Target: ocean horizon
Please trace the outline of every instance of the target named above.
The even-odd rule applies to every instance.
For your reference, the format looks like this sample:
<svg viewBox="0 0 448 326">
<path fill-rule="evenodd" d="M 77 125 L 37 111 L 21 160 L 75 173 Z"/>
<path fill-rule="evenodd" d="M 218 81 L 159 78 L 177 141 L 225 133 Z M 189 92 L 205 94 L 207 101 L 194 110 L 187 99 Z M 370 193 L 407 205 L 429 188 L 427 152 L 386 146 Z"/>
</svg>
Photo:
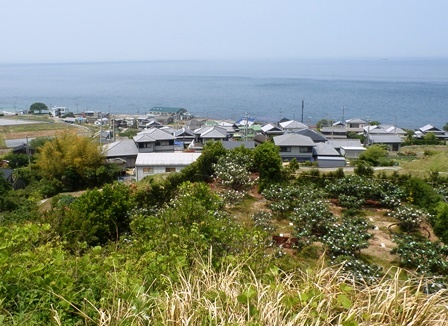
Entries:
<svg viewBox="0 0 448 326">
<path fill-rule="evenodd" d="M 377 58 L 373 59 L 335 59 L 224 61 L 162 61 L 83 63 L 27 64 L 0 64 L 0 111 L 16 111 L 28 109 L 33 102 L 43 102 L 50 106 L 66 106 L 74 113 L 89 110 L 108 112 L 115 114 L 143 114 L 155 106 L 183 107 L 196 117 L 235 120 L 246 115 L 261 121 L 271 122 L 286 118 L 302 121 L 302 100 L 304 104 L 303 122 L 313 124 L 322 119 L 339 120 L 353 118 L 378 121 L 385 124 L 396 124 L 400 127 L 414 129 L 430 123 L 440 128 L 448 122 L 448 58 L 418 59 Z"/>
</svg>

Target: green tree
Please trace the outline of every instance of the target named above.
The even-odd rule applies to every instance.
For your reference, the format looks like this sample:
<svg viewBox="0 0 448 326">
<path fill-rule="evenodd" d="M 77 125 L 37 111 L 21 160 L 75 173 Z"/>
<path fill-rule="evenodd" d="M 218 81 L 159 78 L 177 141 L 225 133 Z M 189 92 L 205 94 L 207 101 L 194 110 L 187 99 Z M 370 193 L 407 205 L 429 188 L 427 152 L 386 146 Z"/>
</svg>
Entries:
<svg viewBox="0 0 448 326">
<path fill-rule="evenodd" d="M 30 106 L 29 111 L 34 114 L 34 113 L 38 112 L 39 114 L 43 111 L 41 110 L 48 110 L 48 106 L 46 104 L 39 102 L 35 102 Z"/>
<path fill-rule="evenodd" d="M 45 143 L 53 139 L 53 137 L 49 137 L 45 136 L 46 137 L 38 137 L 31 140 L 29 144 L 31 148 L 38 151 Z"/>
<path fill-rule="evenodd" d="M 210 141 L 205 144 L 201 155 L 192 165 L 191 163 L 192 168 L 196 169 L 195 173 L 200 177 L 199 179 L 208 181 L 214 173 L 214 166 L 218 161 L 220 157 L 226 154 L 226 150 L 221 142 L 215 141 Z M 192 172 L 191 168 L 186 170 L 189 172 Z"/>
<path fill-rule="evenodd" d="M 9 210 L 15 208 L 15 206 L 13 202 L 9 196 L 9 192 L 10 192 L 12 188 L 8 181 L 5 180 L 1 174 L 0 177 L 0 212 Z M 2 216 L 0 214 L 0 221 Z"/>
<path fill-rule="evenodd" d="M 439 140 L 438 140 L 436 135 L 434 133 L 430 132 L 428 133 L 427 133 L 423 136 L 423 140 L 426 145 L 435 145 L 439 144 Z"/>
<path fill-rule="evenodd" d="M 13 169 L 23 167 L 28 165 L 29 161 L 29 156 L 25 154 L 18 154 L 10 153 L 6 155 L 3 158 L 8 161 L 8 166 Z"/>
<path fill-rule="evenodd" d="M 331 126 L 334 122 L 333 120 L 323 119 L 319 120 L 316 124 L 316 128 L 318 129 L 321 129 L 323 127 L 327 127 Z"/>
<path fill-rule="evenodd" d="M 376 166 L 380 165 L 380 160 L 385 157 L 387 157 L 388 152 L 385 148 L 379 145 L 373 145 L 369 147 L 359 156 L 359 160 L 362 161 L 366 162 L 371 165 Z"/>
<path fill-rule="evenodd" d="M 437 207 L 436 209 L 436 213 L 434 225 L 434 230 L 437 236 L 446 244 L 448 243 L 448 203 L 442 202 L 440 202 Z"/>
<path fill-rule="evenodd" d="M 407 196 L 408 201 L 412 204 L 417 206 L 428 210 L 432 214 L 434 213 L 436 208 L 438 204 L 442 199 L 441 195 L 439 195 L 433 187 L 423 180 L 418 178 L 410 178 L 405 185 L 405 189 Z"/>
<path fill-rule="evenodd" d="M 130 188 L 122 183 L 107 184 L 100 190 L 89 190 L 82 195 L 71 202 L 65 200 L 57 203 L 58 209 L 55 209 L 53 213 L 49 215 L 50 220 L 54 228 L 63 239 L 67 240 L 67 245 L 73 249 L 77 249 L 78 245 L 84 242 L 90 246 L 103 245 L 110 241 L 117 241 L 121 235 L 129 231 L 129 216 L 130 212 L 133 207 Z M 64 203 L 70 203 L 65 206 Z"/>
<path fill-rule="evenodd" d="M 257 146 L 254 150 L 254 161 L 255 167 L 259 174 L 260 179 L 259 181 L 260 187 L 261 191 L 267 184 L 275 182 L 280 182 L 283 180 L 282 167 L 282 161 L 281 157 L 279 153 L 279 149 L 272 141 L 267 141 L 262 144 Z"/>
<path fill-rule="evenodd" d="M 448 122 L 444 125 L 443 130 L 448 132 Z"/>
<path fill-rule="evenodd" d="M 67 190 L 73 190 L 96 183 L 96 171 L 104 162 L 104 157 L 98 148 L 97 144 L 90 138 L 80 136 L 73 132 L 66 132 L 45 143 L 40 150 L 36 160 L 36 165 L 44 178 L 49 179 L 57 179 L 63 182 Z"/>
</svg>

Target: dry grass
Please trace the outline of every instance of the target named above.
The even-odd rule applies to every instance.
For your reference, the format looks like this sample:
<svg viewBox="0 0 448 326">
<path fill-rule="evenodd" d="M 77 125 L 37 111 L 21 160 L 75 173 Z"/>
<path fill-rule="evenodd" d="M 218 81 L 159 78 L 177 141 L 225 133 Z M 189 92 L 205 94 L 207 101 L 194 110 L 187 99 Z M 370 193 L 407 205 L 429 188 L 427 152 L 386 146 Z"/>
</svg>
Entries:
<svg viewBox="0 0 448 326">
<path fill-rule="evenodd" d="M 80 312 L 88 324 L 105 325 L 145 325 L 149 324 L 162 325 L 357 325 L 446 325 L 448 321 L 448 298 L 446 290 L 442 290 L 433 294 L 424 294 L 424 280 L 415 278 L 401 280 L 402 271 L 396 268 L 377 284 L 371 286 L 357 282 L 343 273 L 341 269 L 325 267 L 322 260 L 317 268 L 304 270 L 293 273 L 285 273 L 274 271 L 262 278 L 256 275 L 244 264 L 234 266 L 229 265 L 216 272 L 208 262 L 200 262 L 194 270 L 188 273 L 180 272 L 180 283 L 172 283 L 165 293 L 155 298 L 145 294 L 145 304 L 137 304 L 117 299 L 111 307 L 95 307 L 93 315 Z M 135 300 L 141 303 L 143 294 L 137 292 Z M 58 321 L 58 311 L 53 311 L 54 319 Z"/>
</svg>

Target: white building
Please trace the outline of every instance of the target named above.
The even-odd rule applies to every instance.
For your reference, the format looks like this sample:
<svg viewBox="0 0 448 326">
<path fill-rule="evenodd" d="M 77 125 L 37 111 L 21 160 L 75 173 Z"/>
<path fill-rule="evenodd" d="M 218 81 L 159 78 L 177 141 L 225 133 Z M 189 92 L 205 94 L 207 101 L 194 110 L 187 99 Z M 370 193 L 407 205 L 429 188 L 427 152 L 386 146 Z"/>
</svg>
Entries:
<svg viewBox="0 0 448 326">
<path fill-rule="evenodd" d="M 178 172 L 192 163 L 197 160 L 201 153 L 191 152 L 177 152 L 173 153 L 139 153 L 136 160 L 135 165 L 135 175 L 138 182 L 145 177 L 151 175 L 163 173 Z"/>
</svg>

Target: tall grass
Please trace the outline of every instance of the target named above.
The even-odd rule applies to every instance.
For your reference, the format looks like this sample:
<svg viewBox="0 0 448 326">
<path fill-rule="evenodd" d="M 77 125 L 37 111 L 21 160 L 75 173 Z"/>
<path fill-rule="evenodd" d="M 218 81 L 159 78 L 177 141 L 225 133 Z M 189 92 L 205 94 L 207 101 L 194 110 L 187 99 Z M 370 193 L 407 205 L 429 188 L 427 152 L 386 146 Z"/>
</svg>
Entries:
<svg viewBox="0 0 448 326">
<path fill-rule="evenodd" d="M 145 292 L 137 289 L 134 297 L 127 300 L 121 299 L 118 292 L 116 300 L 108 306 L 96 307 L 87 303 L 79 312 L 86 324 L 108 325 L 278 325 L 448 325 L 448 297 L 445 289 L 431 294 L 425 294 L 424 288 L 425 280 L 421 278 L 410 278 L 402 280 L 402 269 L 392 270 L 375 285 L 369 285 L 356 281 L 350 276 L 344 273 L 341 268 L 327 267 L 321 262 L 317 268 L 284 273 L 274 268 L 262 276 L 257 276 L 246 264 L 228 265 L 216 271 L 210 263 L 201 261 L 189 272 L 180 272 L 180 282 L 171 284 L 165 292 L 151 295 L 151 288 Z M 57 311 L 52 311 L 56 324 L 62 325 Z"/>
</svg>

